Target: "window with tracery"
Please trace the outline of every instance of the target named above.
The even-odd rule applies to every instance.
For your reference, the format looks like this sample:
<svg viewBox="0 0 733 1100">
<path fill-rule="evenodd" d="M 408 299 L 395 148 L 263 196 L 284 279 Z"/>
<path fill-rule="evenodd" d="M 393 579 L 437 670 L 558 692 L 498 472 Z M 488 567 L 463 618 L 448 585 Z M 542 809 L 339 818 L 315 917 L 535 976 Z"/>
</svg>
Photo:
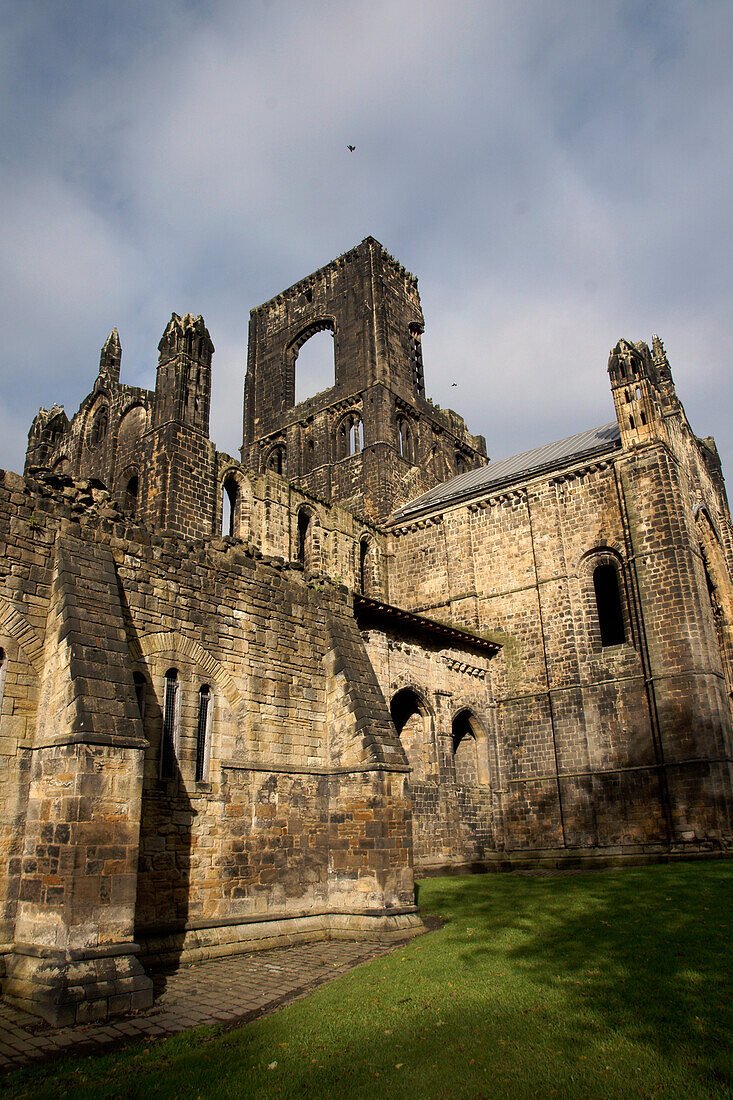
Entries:
<svg viewBox="0 0 733 1100">
<path fill-rule="evenodd" d="M 338 460 L 361 452 L 363 448 L 363 433 L 361 417 L 358 413 L 354 412 L 344 417 L 339 423 L 336 434 L 335 457 Z"/>
<path fill-rule="evenodd" d="M 286 448 L 284 443 L 279 443 L 273 447 L 268 456 L 266 462 L 266 469 L 284 476 L 287 474 L 287 463 Z"/>
<path fill-rule="evenodd" d="M 96 447 L 103 441 L 107 434 L 108 429 L 109 417 L 107 406 L 102 406 L 96 413 L 93 420 L 89 436 L 89 443 L 90 447 Z"/>
</svg>

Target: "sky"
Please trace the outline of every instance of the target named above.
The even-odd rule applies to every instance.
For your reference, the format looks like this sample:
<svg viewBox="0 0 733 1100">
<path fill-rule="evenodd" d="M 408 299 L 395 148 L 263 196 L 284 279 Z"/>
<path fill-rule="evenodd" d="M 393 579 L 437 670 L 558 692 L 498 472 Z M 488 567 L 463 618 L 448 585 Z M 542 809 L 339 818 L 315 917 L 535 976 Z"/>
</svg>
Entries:
<svg viewBox="0 0 733 1100">
<path fill-rule="evenodd" d="M 0 467 L 21 470 L 30 422 L 40 405 L 63 404 L 70 416 L 94 384 L 101 345 L 114 324 L 123 344 L 122 381 L 153 388 L 158 342 L 172 311 L 202 313 L 215 343 L 211 435 L 221 450 L 238 453 L 249 310 L 372 234 L 418 279 L 426 325 L 423 350 L 427 395 L 465 414 L 470 430 L 486 435 L 489 456 L 499 458 L 611 421 L 614 415 L 606 371 L 609 351 L 619 338 L 650 341 L 656 331 L 665 343 L 679 393 L 697 435 L 714 434 L 726 469 L 733 477 L 732 238 L 733 4 L 728 0 L 317 0 L 305 4 L 278 0 L 115 0 L 0 0 L 0 121 L 0 305 L 3 339 L 0 374 Z"/>
</svg>

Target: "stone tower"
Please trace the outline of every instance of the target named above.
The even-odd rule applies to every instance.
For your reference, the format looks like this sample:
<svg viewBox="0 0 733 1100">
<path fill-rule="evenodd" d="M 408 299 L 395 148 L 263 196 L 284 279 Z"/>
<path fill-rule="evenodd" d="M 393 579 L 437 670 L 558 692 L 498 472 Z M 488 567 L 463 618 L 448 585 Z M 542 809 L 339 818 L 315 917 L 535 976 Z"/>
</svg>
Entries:
<svg viewBox="0 0 733 1100">
<path fill-rule="evenodd" d="M 254 470 L 272 469 L 326 500 L 341 501 L 372 518 L 383 519 L 402 500 L 485 461 L 485 440 L 468 432 L 462 418 L 450 410 L 441 410 L 425 398 L 421 346 L 424 325 L 416 279 L 369 236 L 360 245 L 251 312 L 241 459 Z M 334 334 L 334 383 L 329 389 L 295 405 L 295 387 L 298 353 L 309 338 L 324 329 Z"/>
<path fill-rule="evenodd" d="M 152 425 L 146 439 L 147 458 L 145 469 L 144 519 L 153 527 L 188 537 L 199 537 L 211 533 L 215 494 L 214 476 L 215 452 L 209 437 L 209 419 L 213 344 L 202 318 L 187 314 L 181 317 L 174 313 L 164 332 L 160 342 Z"/>
</svg>

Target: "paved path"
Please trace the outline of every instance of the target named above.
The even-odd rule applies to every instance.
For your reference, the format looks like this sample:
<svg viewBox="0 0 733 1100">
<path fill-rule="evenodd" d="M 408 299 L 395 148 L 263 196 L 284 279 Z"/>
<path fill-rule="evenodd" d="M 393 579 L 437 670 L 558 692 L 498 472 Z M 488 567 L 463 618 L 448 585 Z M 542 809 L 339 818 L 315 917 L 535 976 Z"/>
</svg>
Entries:
<svg viewBox="0 0 733 1100">
<path fill-rule="evenodd" d="M 246 1022 L 314 989 L 366 961 L 394 950 L 399 944 L 360 943 L 337 941 L 327 941 L 230 957 L 184 967 L 170 974 L 154 974 L 155 1000 L 151 1009 L 104 1024 L 94 1024 L 54 1029 L 39 1019 L 16 1009 L 0 1000 L 0 1071 L 59 1057 L 67 1053 L 90 1053 L 131 1040 L 167 1036 L 197 1025 Z"/>
</svg>

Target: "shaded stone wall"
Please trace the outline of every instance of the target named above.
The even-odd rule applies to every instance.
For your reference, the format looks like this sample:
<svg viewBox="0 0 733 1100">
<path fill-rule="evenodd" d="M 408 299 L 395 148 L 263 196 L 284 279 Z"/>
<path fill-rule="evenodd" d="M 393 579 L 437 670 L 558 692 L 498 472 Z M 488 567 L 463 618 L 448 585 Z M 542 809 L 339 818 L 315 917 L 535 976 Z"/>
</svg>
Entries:
<svg viewBox="0 0 733 1100">
<path fill-rule="evenodd" d="M 421 709 L 402 731 L 402 740 L 411 770 L 409 781 L 413 813 L 413 838 L 416 869 L 422 872 L 464 867 L 482 863 L 505 844 L 500 776 L 498 770 L 497 746 L 501 738 L 494 695 L 496 681 L 502 677 L 502 656 L 488 657 L 467 643 L 447 646 L 410 633 L 410 627 L 387 629 L 363 622 L 363 637 L 384 698 L 389 702 L 406 690 L 415 694 Z M 457 771 L 453 738 L 453 721 L 464 710 L 471 713 L 475 735 L 476 766 L 469 777 Z"/>
</svg>

